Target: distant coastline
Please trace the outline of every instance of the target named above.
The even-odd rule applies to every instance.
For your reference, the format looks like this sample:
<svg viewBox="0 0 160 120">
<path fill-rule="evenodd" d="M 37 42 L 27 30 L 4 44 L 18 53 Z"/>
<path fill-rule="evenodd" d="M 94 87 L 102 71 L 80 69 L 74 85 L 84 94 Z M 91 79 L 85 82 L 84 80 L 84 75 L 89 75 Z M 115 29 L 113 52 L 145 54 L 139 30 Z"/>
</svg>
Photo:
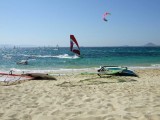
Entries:
<svg viewBox="0 0 160 120">
<path fill-rule="evenodd" d="M 151 42 L 148 43 L 143 45 L 127 45 L 113 46 L 80 46 L 81 48 L 86 47 L 160 47 L 160 45 L 157 45 Z M 5 44 L 0 44 L 0 48 L 18 48 L 22 47 L 23 48 L 28 47 L 26 48 L 30 47 L 28 48 L 33 47 L 54 47 L 55 49 L 55 47 L 53 44 L 52 46 L 50 45 L 47 46 L 47 45 L 42 46 L 38 45 L 40 46 L 36 45 L 19 45 Z M 70 46 L 68 46 L 61 46 L 62 48 L 65 47 L 63 48 L 68 47 Z"/>
</svg>

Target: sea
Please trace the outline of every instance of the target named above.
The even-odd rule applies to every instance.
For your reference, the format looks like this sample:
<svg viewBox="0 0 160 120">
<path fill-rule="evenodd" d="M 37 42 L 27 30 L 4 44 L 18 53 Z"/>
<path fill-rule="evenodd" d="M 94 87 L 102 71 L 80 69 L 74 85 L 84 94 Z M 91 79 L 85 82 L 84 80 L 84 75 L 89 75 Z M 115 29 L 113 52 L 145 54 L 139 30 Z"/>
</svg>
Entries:
<svg viewBox="0 0 160 120">
<path fill-rule="evenodd" d="M 20 47 L 18 48 L 0 48 L 0 70 L 1 72 L 13 70 L 16 71 L 40 71 L 42 72 L 60 70 L 71 70 L 75 69 L 78 70 L 83 69 L 98 68 L 101 66 L 124 66 L 128 67 L 132 69 L 139 68 L 139 69 L 148 68 L 160 68 L 160 47 L 81 47 L 81 57 L 76 56 L 76 55 L 71 52 L 69 47 L 59 47 L 59 49 L 58 50 L 53 47 Z M 28 65 L 22 65 L 16 63 L 22 60 L 28 60 Z"/>
</svg>

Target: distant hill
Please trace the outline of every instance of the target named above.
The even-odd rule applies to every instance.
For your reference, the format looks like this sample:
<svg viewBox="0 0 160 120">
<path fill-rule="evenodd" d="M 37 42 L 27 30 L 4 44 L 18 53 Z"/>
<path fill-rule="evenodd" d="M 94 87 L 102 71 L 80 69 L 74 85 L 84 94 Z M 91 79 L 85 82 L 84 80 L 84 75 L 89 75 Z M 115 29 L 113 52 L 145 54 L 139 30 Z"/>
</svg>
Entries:
<svg viewBox="0 0 160 120">
<path fill-rule="evenodd" d="M 154 45 L 156 44 L 150 42 L 150 43 L 145 44 L 144 46 L 154 47 L 158 45 Z"/>
</svg>

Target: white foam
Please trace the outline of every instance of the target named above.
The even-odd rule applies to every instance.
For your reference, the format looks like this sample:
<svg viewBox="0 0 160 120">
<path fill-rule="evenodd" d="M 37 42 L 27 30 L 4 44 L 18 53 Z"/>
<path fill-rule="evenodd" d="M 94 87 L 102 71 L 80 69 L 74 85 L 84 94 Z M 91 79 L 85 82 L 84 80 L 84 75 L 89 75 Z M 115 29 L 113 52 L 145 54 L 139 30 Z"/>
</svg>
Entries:
<svg viewBox="0 0 160 120">
<path fill-rule="evenodd" d="M 59 55 L 55 57 L 59 58 L 72 59 L 76 59 L 80 57 L 76 56 L 78 55 L 70 56 L 67 54 L 62 54 L 64 55 Z"/>
<path fill-rule="evenodd" d="M 156 69 L 154 68 L 159 69 L 160 69 L 160 64 L 159 66 L 155 65 L 150 65 L 152 66 L 130 66 L 127 68 L 134 69 Z"/>
<path fill-rule="evenodd" d="M 84 72 L 85 70 L 85 72 L 90 71 L 97 71 L 97 68 L 87 68 L 73 69 L 67 69 L 63 68 L 55 69 L 50 69 L 46 70 L 45 68 L 45 70 L 41 69 L 43 70 L 36 69 L 32 70 L 34 69 L 20 69 L 13 68 L 9 69 L 12 70 L 14 74 L 15 73 L 22 73 L 20 74 L 25 73 L 56 73 L 54 72 L 63 73 L 69 73 L 82 72 L 80 71 Z"/>
<path fill-rule="evenodd" d="M 151 64 L 152 67 L 159 67 L 160 69 L 160 64 Z"/>
<path fill-rule="evenodd" d="M 49 55 L 22 55 L 24 56 L 33 57 L 36 58 L 34 57 L 43 58 L 54 58 L 67 59 L 75 59 L 79 58 L 77 55 L 71 56 L 67 54 L 62 54 L 60 55 L 55 55 L 57 56 Z"/>
</svg>

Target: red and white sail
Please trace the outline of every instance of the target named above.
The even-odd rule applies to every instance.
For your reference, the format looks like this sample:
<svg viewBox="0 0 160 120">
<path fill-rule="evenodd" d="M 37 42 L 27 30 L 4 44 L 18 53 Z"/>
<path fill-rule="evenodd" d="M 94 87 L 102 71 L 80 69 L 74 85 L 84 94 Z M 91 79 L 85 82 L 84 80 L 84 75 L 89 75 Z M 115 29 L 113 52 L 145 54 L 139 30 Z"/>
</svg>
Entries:
<svg viewBox="0 0 160 120">
<path fill-rule="evenodd" d="M 74 36 L 75 35 L 70 35 L 70 51 L 71 51 L 79 56 L 80 56 L 80 48 L 76 39 Z"/>
</svg>

